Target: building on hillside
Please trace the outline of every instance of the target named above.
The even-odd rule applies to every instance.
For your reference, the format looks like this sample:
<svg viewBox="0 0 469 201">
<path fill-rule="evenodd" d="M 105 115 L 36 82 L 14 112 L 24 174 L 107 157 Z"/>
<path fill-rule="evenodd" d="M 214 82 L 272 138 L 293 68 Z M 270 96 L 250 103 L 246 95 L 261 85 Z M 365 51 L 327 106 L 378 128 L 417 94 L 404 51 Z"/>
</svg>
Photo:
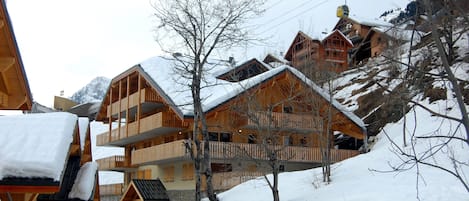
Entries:
<svg viewBox="0 0 469 201">
<path fill-rule="evenodd" d="M 8 13 L 5 1 L 1 1 L 0 4 L 0 110 L 30 110 L 32 106 L 32 98 L 29 86 L 16 40 Z"/>
<path fill-rule="evenodd" d="M 0 155 L 2 163 L 0 163 L 0 200 L 30 201 L 99 200 L 98 194 L 93 194 L 100 191 L 97 187 L 97 164 L 92 161 L 88 118 L 79 118 L 75 115 L 68 113 L 56 112 L 54 113 L 46 113 L 6 116 L 0 117 L 1 136 L 0 141 Z"/>
<path fill-rule="evenodd" d="M 332 30 L 338 30 L 346 36 L 353 44 L 353 48 L 348 52 L 351 56 L 349 63 L 350 66 L 353 66 L 371 57 L 379 56 L 386 47 L 388 37 L 383 36 L 382 32 L 393 27 L 394 25 L 390 23 L 384 21 L 373 19 L 368 19 L 362 18 L 355 16 L 351 17 L 348 16 L 341 17 Z M 376 30 L 381 30 L 383 31 L 376 32 Z"/>
<path fill-rule="evenodd" d="M 348 64 L 350 59 L 349 50 L 353 47 L 353 43 L 338 30 L 335 30 L 326 36 L 321 40 L 312 38 L 300 31 L 296 36 L 285 55 L 285 59 L 291 63 L 291 65 L 310 77 L 318 78 L 319 74 L 322 72 L 332 72 L 339 73 L 348 69 Z"/>
<path fill-rule="evenodd" d="M 213 181 L 216 190 L 225 190 L 239 183 L 264 174 L 266 161 L 265 150 L 259 145 L 266 144 L 273 146 L 284 146 L 285 152 L 280 158 L 282 171 L 299 170 L 319 166 L 321 161 L 318 147 L 321 137 L 332 138 L 332 134 L 326 134 L 323 128 L 327 122 L 325 118 L 328 105 L 332 106 L 332 130 L 346 134 L 360 140 L 366 139 L 366 129 L 362 121 L 352 113 L 348 112 L 335 100 L 329 103 L 329 95 L 295 69 L 285 65 L 274 68 L 269 67 L 266 63 L 255 60 L 251 60 L 231 70 L 222 64 L 209 64 L 210 71 L 205 74 L 201 93 L 211 142 L 210 147 L 212 158 Z M 192 100 L 190 91 L 187 87 L 190 82 L 174 71 L 175 58 L 155 57 L 134 66 L 112 79 L 96 119 L 109 124 L 109 130 L 97 136 L 97 146 L 117 146 L 126 148 L 124 156 L 115 156 L 97 160 L 100 170 L 124 171 L 125 186 L 116 185 L 116 192 L 120 192 L 134 179 L 153 179 L 160 178 L 168 191 L 171 200 L 189 200 L 194 194 L 195 185 L 193 164 L 184 145 L 192 139 L 193 117 Z M 345 150 L 331 149 L 332 161 L 339 161 L 357 155 L 358 150 Z M 265 138 L 267 131 L 274 132 L 270 138 Z M 243 81 L 235 81 L 233 77 Z"/>
</svg>

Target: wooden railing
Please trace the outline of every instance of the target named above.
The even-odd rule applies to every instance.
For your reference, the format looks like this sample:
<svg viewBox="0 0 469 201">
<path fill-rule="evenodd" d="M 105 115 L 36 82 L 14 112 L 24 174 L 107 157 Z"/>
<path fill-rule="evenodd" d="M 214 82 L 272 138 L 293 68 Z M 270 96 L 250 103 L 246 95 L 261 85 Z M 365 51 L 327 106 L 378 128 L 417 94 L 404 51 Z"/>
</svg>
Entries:
<svg viewBox="0 0 469 201">
<path fill-rule="evenodd" d="M 148 102 L 163 102 L 162 98 L 155 92 L 151 90 L 147 89 L 142 89 L 140 93 L 140 100 L 139 97 L 139 93 L 137 92 L 134 93 L 113 103 L 107 107 L 107 116 L 113 115 L 126 110 L 127 106 L 127 101 L 128 103 L 128 108 L 136 107 L 138 104 Z"/>
<path fill-rule="evenodd" d="M 131 164 L 134 165 L 145 163 L 153 162 L 157 162 L 165 160 L 172 159 L 187 157 L 189 156 L 185 149 L 184 144 L 183 145 L 184 140 L 181 140 L 150 147 L 133 151 L 131 154 Z"/>
<path fill-rule="evenodd" d="M 264 173 L 260 172 L 247 172 L 235 171 L 237 172 L 232 172 L 214 173 L 212 178 L 212 182 L 213 186 L 215 189 L 213 190 L 226 190 L 231 188 L 237 185 L 247 181 L 264 175 Z M 202 190 L 206 190 L 206 182 L 202 182 Z M 205 180 L 205 178 L 202 179 Z"/>
<path fill-rule="evenodd" d="M 263 146 L 256 144 L 239 143 L 217 142 L 210 142 L 210 150 L 212 159 L 249 159 L 268 160 L 269 158 Z M 157 163 L 166 160 L 174 159 L 189 158 L 189 153 L 187 153 L 183 144 L 183 140 L 172 142 L 154 146 L 147 148 L 137 150 L 132 152 L 132 160 L 131 164 L 135 165 L 147 163 Z M 278 158 L 279 160 L 295 162 L 321 162 L 321 154 L 320 149 L 316 147 L 276 146 L 272 146 L 271 149 L 280 149 Z M 355 150 L 349 150 L 331 149 L 331 162 L 337 162 L 357 155 L 360 153 Z"/>
<path fill-rule="evenodd" d="M 124 190 L 124 184 L 120 183 L 119 184 L 115 184 L 101 185 L 99 187 L 99 194 L 102 196 L 121 195 L 123 195 L 122 194 Z"/>
<path fill-rule="evenodd" d="M 125 163 L 125 156 L 117 155 L 116 156 L 112 156 L 96 160 L 96 161 L 98 164 L 99 170 L 113 170 L 125 168 L 128 168 Z"/>
<path fill-rule="evenodd" d="M 123 125 L 119 128 L 112 129 L 110 134 L 107 132 L 97 135 L 97 145 L 100 146 L 105 145 L 111 142 L 119 140 L 137 135 L 141 133 L 152 131 L 154 129 L 165 127 L 178 128 L 182 127 L 182 122 L 177 117 L 166 112 L 161 112 L 146 117 L 141 119 L 140 120 L 140 128 L 138 128 L 138 122 L 132 122 L 126 125 Z M 126 129 L 128 125 L 128 130 Z"/>
<path fill-rule="evenodd" d="M 295 114 L 289 113 L 285 113 L 271 112 L 269 115 L 269 112 L 260 111 L 254 113 L 254 118 L 248 119 L 247 126 L 252 127 L 257 127 L 264 128 L 268 127 L 277 129 L 304 130 L 322 131 L 322 118 L 309 115 Z"/>
<path fill-rule="evenodd" d="M 249 158 L 263 160 L 268 160 L 269 158 L 263 145 L 256 144 L 238 143 L 214 142 L 210 142 L 211 155 L 213 159 Z M 321 162 L 321 155 L 320 148 L 316 147 L 308 147 L 286 146 L 277 146 L 265 145 L 271 150 L 281 150 L 278 157 L 280 160 L 296 162 Z M 356 150 L 331 149 L 331 162 L 337 162 L 357 155 L 360 153 Z"/>
</svg>

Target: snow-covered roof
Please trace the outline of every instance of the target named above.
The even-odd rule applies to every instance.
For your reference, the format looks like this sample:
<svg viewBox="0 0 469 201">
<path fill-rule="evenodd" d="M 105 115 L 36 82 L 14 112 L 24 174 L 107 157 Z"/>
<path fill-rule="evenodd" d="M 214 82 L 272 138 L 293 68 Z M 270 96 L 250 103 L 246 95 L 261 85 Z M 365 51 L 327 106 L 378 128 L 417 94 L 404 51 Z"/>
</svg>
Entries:
<svg viewBox="0 0 469 201">
<path fill-rule="evenodd" d="M 394 25 L 390 23 L 379 19 L 366 18 L 366 17 L 359 16 L 353 15 L 354 16 L 349 16 L 348 19 L 349 19 L 356 22 L 357 23 L 368 26 L 375 27 L 391 27 Z"/>
<path fill-rule="evenodd" d="M 70 146 L 73 140 L 74 132 L 78 117 L 73 114 L 61 112 L 55 113 L 48 113 L 7 116 L 0 117 L 0 179 L 7 177 L 34 178 L 50 178 L 55 181 L 59 181 L 66 162 Z"/>
<path fill-rule="evenodd" d="M 98 167 L 98 164 L 95 162 L 86 162 L 80 169 L 77 174 L 77 176 L 75 180 L 71 190 L 68 196 L 70 199 L 77 198 L 83 200 L 90 200 L 91 197 L 93 192 L 96 181 L 97 180 L 95 180 Z"/>
<path fill-rule="evenodd" d="M 412 37 L 413 31 L 414 33 L 413 39 L 415 42 L 419 42 L 424 33 L 417 31 L 414 32 L 413 30 L 407 30 L 397 27 L 373 27 L 372 30 L 382 33 L 386 34 L 389 37 L 399 39 L 399 40 L 410 41 Z"/>
<path fill-rule="evenodd" d="M 235 97 L 250 88 L 253 87 L 270 78 L 285 71 L 290 71 L 300 79 L 309 85 L 319 94 L 327 100 L 329 100 L 329 95 L 300 72 L 290 66 L 284 65 L 239 82 L 230 82 L 223 80 L 217 79 L 210 71 L 205 75 L 203 85 L 201 91 L 201 95 L 204 112 L 210 111 L 219 105 Z M 164 96 L 168 97 L 170 102 L 181 112 L 183 116 L 193 116 L 192 98 L 189 88 L 190 81 L 184 78 L 173 70 L 176 64 L 174 59 L 159 57 L 153 57 L 139 64 L 143 70 L 156 85 L 157 89 L 161 90 L 160 93 L 164 93 Z M 365 125 L 362 120 L 351 112 L 347 111 L 341 104 L 334 100 L 332 104 L 352 121 L 363 129 L 365 129 Z M 212 64 L 208 67 L 213 71 L 217 69 L 217 64 Z"/>
<path fill-rule="evenodd" d="M 353 46 L 353 42 L 347 37 L 339 30 L 338 31 L 337 29 L 333 31 L 324 37 L 324 40 L 331 36 L 332 35 L 337 32 L 338 33 L 352 46 Z"/>
</svg>

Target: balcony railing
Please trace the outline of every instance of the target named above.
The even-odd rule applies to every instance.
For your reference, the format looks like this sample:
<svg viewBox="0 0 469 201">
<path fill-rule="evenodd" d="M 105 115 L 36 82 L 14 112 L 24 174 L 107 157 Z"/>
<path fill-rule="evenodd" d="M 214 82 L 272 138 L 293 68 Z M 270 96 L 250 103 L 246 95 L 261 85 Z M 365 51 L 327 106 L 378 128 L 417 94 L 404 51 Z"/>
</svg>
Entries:
<svg viewBox="0 0 469 201">
<path fill-rule="evenodd" d="M 265 175 L 261 172 L 247 172 L 235 171 L 237 172 L 232 172 L 214 173 L 212 178 L 212 182 L 213 186 L 215 189 L 213 190 L 226 190 L 231 188 L 237 185 L 247 181 Z M 202 190 L 206 190 L 206 182 L 202 182 Z"/>
<path fill-rule="evenodd" d="M 182 139 L 178 141 L 172 142 L 137 150 L 132 152 L 132 159 L 131 164 L 133 165 L 155 163 L 159 163 L 170 160 L 189 159 L 189 154 L 185 149 Z M 210 142 L 210 150 L 212 159 L 238 159 L 249 158 L 261 160 L 268 160 L 267 154 L 263 146 L 256 144 L 239 143 L 217 142 Z M 281 160 L 294 162 L 317 163 L 321 162 L 321 155 L 320 148 L 314 147 L 280 146 L 272 146 L 271 149 L 282 149 L 279 153 L 278 159 Z M 331 162 L 337 162 L 357 155 L 360 153 L 355 150 L 343 150 L 331 149 Z"/>
<path fill-rule="evenodd" d="M 116 156 L 112 156 L 96 160 L 96 161 L 98 164 L 99 170 L 102 170 L 107 171 L 105 170 L 114 171 L 121 171 L 132 167 L 126 164 L 125 160 L 125 156 L 117 155 Z"/>
<path fill-rule="evenodd" d="M 141 103 L 154 102 L 159 103 L 163 102 L 163 101 L 159 95 L 155 92 L 151 90 L 146 89 L 142 89 L 140 92 L 140 100 L 139 97 L 139 92 L 136 92 L 127 97 L 121 99 L 107 106 L 107 116 L 113 115 L 117 114 L 126 110 L 128 103 L 128 108 L 136 107 L 137 105 Z"/>
<path fill-rule="evenodd" d="M 252 127 L 267 128 L 267 127 L 275 129 L 295 130 L 314 131 L 322 131 L 322 118 L 309 115 L 286 113 L 270 112 L 272 113 L 260 111 L 254 113 L 253 118 L 249 118 L 247 122 L 247 127 Z"/>
<path fill-rule="evenodd" d="M 186 150 L 184 144 L 183 145 L 184 140 L 180 140 L 150 147 L 133 151 L 131 154 L 131 164 L 134 165 L 148 163 L 156 163 L 161 162 L 167 160 L 182 159 L 180 158 L 190 157 Z"/>
<path fill-rule="evenodd" d="M 161 112 L 146 117 L 139 120 L 140 122 L 135 121 L 114 129 L 110 133 L 106 132 L 97 136 L 97 146 L 108 145 L 115 145 L 120 146 L 137 141 L 147 139 L 155 136 L 156 135 L 178 130 L 182 127 L 182 122 L 176 117 L 166 112 Z"/>
<path fill-rule="evenodd" d="M 101 185 L 99 187 L 99 192 L 100 196 L 107 196 L 118 195 L 122 195 L 123 191 L 125 190 L 124 188 L 124 184 L 120 183 L 119 184 L 115 184 Z"/>
</svg>

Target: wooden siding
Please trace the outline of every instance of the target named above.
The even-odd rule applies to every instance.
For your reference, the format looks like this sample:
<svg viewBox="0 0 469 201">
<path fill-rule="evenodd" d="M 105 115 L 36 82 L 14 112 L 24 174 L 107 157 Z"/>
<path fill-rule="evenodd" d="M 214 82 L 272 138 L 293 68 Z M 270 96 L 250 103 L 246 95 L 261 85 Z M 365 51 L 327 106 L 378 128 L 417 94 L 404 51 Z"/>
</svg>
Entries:
<svg viewBox="0 0 469 201">
<path fill-rule="evenodd" d="M 252 128 L 261 127 L 259 128 L 267 127 L 275 129 L 279 129 L 301 131 L 308 131 L 306 132 L 315 131 L 322 131 L 322 124 L 323 126 L 322 118 L 318 117 L 314 117 L 311 115 L 296 114 L 288 113 L 271 112 L 270 114 L 267 112 L 261 111 L 254 113 L 254 118 L 250 118 L 248 119 L 246 127 Z M 254 121 L 257 120 L 258 122 Z"/>
<path fill-rule="evenodd" d="M 233 172 L 214 173 L 212 179 L 212 183 L 215 189 L 213 190 L 226 190 L 231 188 L 237 185 L 247 181 L 264 175 L 264 173 L 260 172 L 235 171 Z M 206 190 L 206 186 L 205 177 L 201 178 L 205 181 L 202 182 L 202 190 Z"/>
<path fill-rule="evenodd" d="M 128 108 L 138 107 L 138 104 L 145 103 L 149 102 L 162 103 L 163 101 L 161 97 L 157 95 L 157 93 L 151 90 L 146 89 L 142 89 L 141 91 L 140 89 L 140 99 L 139 96 L 139 92 L 136 92 L 127 97 L 121 99 L 114 102 L 110 105 L 107 106 L 107 116 L 116 115 L 120 112 L 123 112 L 127 110 L 127 105 L 128 103 Z"/>
<path fill-rule="evenodd" d="M 125 156 L 119 155 L 115 155 L 117 156 L 112 156 L 96 160 L 96 161 L 98 164 L 99 170 L 104 170 L 102 171 L 111 170 L 123 170 L 130 167 L 125 164 Z"/>
<path fill-rule="evenodd" d="M 148 163 L 156 163 L 172 159 L 171 160 L 184 158 L 189 156 L 185 149 L 184 144 L 183 145 L 184 140 L 181 140 L 150 147 L 133 151 L 131 154 L 131 164 L 134 165 Z"/>
<path fill-rule="evenodd" d="M 184 140 L 181 140 L 132 151 L 132 165 L 159 163 L 171 160 L 189 159 L 189 155 L 183 144 Z M 221 142 L 212 141 L 210 144 L 210 150 L 212 159 L 232 159 L 249 158 L 244 153 L 248 153 L 250 158 L 262 160 L 268 160 L 267 155 L 262 147 L 256 144 Z M 316 147 L 280 146 L 275 146 L 276 150 L 283 148 L 282 154 L 279 156 L 281 160 L 295 162 L 316 163 L 321 162 L 321 157 L 320 148 Z M 343 150 L 331 149 L 331 156 L 332 162 L 337 162 L 357 155 L 360 153 L 355 150 Z"/>
<path fill-rule="evenodd" d="M 110 133 L 106 132 L 97 136 L 97 145 L 99 146 L 111 144 L 116 143 L 116 141 L 122 141 L 115 145 L 122 145 L 127 143 L 131 143 L 131 141 L 127 142 L 124 139 L 128 138 L 146 133 L 152 133 L 156 135 L 158 134 L 167 132 L 165 128 L 169 128 L 178 129 L 182 128 L 182 123 L 177 117 L 167 114 L 169 112 L 160 112 L 141 119 L 140 118 L 140 122 L 136 121 L 112 130 Z"/>
<path fill-rule="evenodd" d="M 99 185 L 100 192 L 100 196 L 107 196 L 118 195 L 122 195 L 122 194 L 124 190 L 124 184 L 120 183 L 118 184 L 113 184 L 103 185 Z"/>
</svg>

